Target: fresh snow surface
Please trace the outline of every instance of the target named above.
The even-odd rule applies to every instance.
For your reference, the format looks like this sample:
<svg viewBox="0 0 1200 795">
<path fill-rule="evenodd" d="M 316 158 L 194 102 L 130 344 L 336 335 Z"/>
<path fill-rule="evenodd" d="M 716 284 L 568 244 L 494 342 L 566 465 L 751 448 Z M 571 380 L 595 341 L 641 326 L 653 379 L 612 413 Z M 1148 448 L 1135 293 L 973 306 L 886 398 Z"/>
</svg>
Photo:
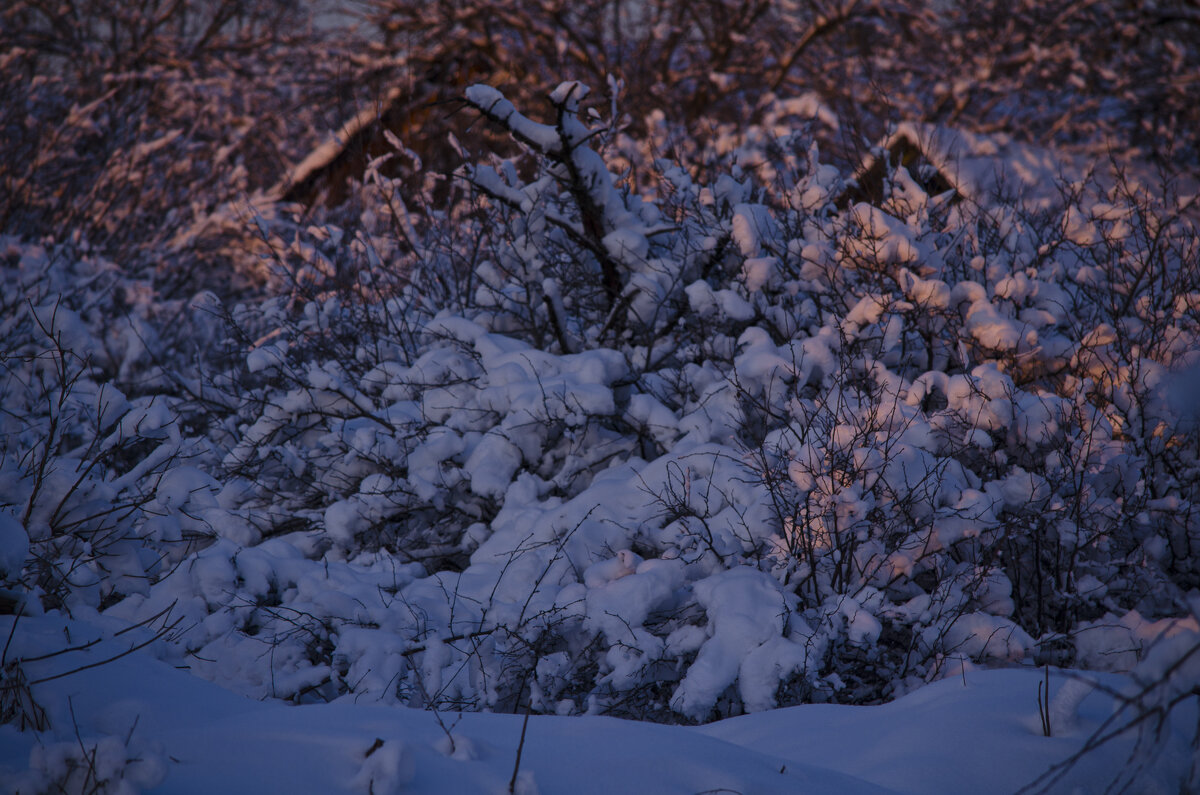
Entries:
<svg viewBox="0 0 1200 795">
<path fill-rule="evenodd" d="M 1077 750 L 1114 708 L 1105 690 L 1124 687 L 1124 677 L 1100 674 L 1096 689 L 1055 671 L 1050 688 L 1069 707 L 1080 704 L 1073 724 L 1051 739 L 1042 736 L 1036 708 L 1039 669 L 969 670 L 963 676 L 939 681 L 887 705 L 867 707 L 808 705 L 746 715 L 699 727 L 664 726 L 600 717 L 535 716 L 529 719 L 515 793 L 1011 793 Z M 522 731 L 522 716 L 479 713 L 439 713 L 342 700 L 326 705 L 293 706 L 247 699 L 154 658 L 150 647 L 32 688 L 54 729 L 41 735 L 0 726 L 0 791 L 35 792 L 64 765 L 63 758 L 106 735 L 97 758 L 123 770 L 125 792 L 198 793 L 333 792 L 507 793 Z M 9 649 L 9 660 L 60 648 L 65 637 L 77 646 L 105 635 L 97 626 L 53 617 L 22 618 Z M 1134 743 L 1124 737 L 1085 758 L 1053 791 L 1101 793 L 1126 762 Z M 107 638 L 85 650 L 24 664 L 33 681 L 114 657 L 138 641 L 128 635 Z M 1171 745 L 1136 781 L 1137 792 L 1165 792 L 1166 775 L 1189 764 L 1185 744 Z M 1195 722 L 1195 715 L 1176 715 L 1178 729 Z M 0 629 L 8 637 L 13 618 L 4 616 Z"/>
</svg>

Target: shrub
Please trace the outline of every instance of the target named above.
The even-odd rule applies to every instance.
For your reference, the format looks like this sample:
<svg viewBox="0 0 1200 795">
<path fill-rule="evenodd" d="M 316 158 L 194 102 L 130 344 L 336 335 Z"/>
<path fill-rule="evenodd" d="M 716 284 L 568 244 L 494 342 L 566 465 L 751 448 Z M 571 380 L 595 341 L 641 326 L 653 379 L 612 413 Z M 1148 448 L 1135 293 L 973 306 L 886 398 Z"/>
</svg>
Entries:
<svg viewBox="0 0 1200 795">
<path fill-rule="evenodd" d="M 200 671 L 230 673 L 248 692 L 302 700 L 348 693 L 441 707 L 605 712 L 666 720 L 700 720 L 797 701 L 878 702 L 970 664 L 1076 663 L 1075 632 L 1109 610 L 1175 615 L 1193 578 L 1195 439 L 1187 419 L 1164 398 L 1172 372 L 1186 366 L 1195 329 L 1195 235 L 1185 202 L 1158 203 L 1127 175 L 1094 177 L 1041 204 L 981 195 L 930 195 L 903 166 L 887 170 L 880 203 L 838 205 L 846 180 L 804 145 L 759 150 L 787 191 L 727 173 L 708 184 L 663 160 L 647 194 L 609 170 L 599 149 L 606 131 L 583 123 L 585 88 L 569 81 L 549 95 L 549 122 L 533 122 L 493 88 L 471 87 L 463 103 L 510 134 L 537 166 L 525 176 L 501 157 L 461 170 L 477 199 L 445 214 L 419 202 L 375 168 L 361 197 L 368 212 L 352 236 L 330 221 L 296 229 L 280 218 L 261 227 L 279 273 L 293 275 L 290 295 L 229 314 L 248 350 L 244 362 L 208 378 L 227 413 L 209 429 L 222 458 L 217 480 L 245 485 L 227 507 L 258 527 L 238 523 L 149 594 L 112 608 L 133 617 L 175 601 L 207 625 L 186 640 Z M 743 152 L 768 139 L 749 132 Z"/>
</svg>

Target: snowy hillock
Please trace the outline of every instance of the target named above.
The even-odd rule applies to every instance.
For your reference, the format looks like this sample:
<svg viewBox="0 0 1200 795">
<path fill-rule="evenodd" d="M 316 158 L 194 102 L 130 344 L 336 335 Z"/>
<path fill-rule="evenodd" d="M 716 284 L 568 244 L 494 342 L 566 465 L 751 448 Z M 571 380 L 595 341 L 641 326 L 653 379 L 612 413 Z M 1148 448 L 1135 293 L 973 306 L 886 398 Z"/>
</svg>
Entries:
<svg viewBox="0 0 1200 795">
<path fill-rule="evenodd" d="M 852 175 L 822 161 L 815 143 L 754 128 L 713 155 L 725 171 L 710 179 L 585 113 L 586 87 L 571 81 L 549 93 L 544 121 L 536 121 L 488 85 L 466 89 L 463 106 L 508 133 L 538 164 L 532 173 L 500 158 L 478 158 L 458 172 L 473 200 L 447 210 L 410 195 L 372 166 L 353 228 L 335 211 L 297 222 L 283 211 L 253 219 L 270 294 L 233 305 L 209 293 L 167 304 L 70 240 L 4 238 L 0 452 L 0 600 L 14 638 L 63 614 L 110 633 L 135 624 L 155 656 L 242 695 L 348 713 L 352 704 L 555 716 L 607 716 L 692 725 L 798 704 L 881 704 L 901 732 L 929 730 L 899 713 L 978 679 L 983 690 L 945 707 L 975 714 L 1038 685 L 1033 672 L 983 673 L 978 669 L 1035 667 L 1133 673 L 1126 706 L 1162 717 L 1166 732 L 1131 747 L 1145 758 L 1176 753 L 1172 719 L 1195 692 L 1200 578 L 1200 439 L 1187 380 L 1200 364 L 1200 245 L 1193 198 L 1127 178 L 1064 182 L 1053 202 L 928 193 L 902 165 L 888 169 L 881 201 L 837 205 Z M 731 754 L 747 786 L 783 758 L 794 776 L 840 792 L 856 768 L 850 756 L 816 774 L 817 756 L 744 738 L 816 719 L 786 712 L 717 724 L 704 732 L 749 752 L 641 727 L 647 743 L 687 743 L 687 754 Z M 51 702 L 66 691 L 41 689 L 35 656 L 17 643 L 5 669 L 4 717 L 72 736 Z M 419 715 L 420 736 L 392 743 L 353 780 L 421 781 L 434 723 Z M 514 721 L 466 716 L 484 748 L 510 742 Z M 294 732 L 284 711 L 264 706 L 233 731 Z M 913 767 L 911 790 L 956 788 L 961 780 Z M 359 749 L 333 727 L 325 741 L 348 758 Z M 1084 746 L 1063 742 L 1060 754 L 1035 755 L 1043 769 Z M 617 744 L 607 723 L 577 730 Z M 1091 712 L 1079 721 L 1102 734 L 1113 727 Z M 116 734 L 93 706 L 90 731 Z M 177 738 L 209 728 L 171 727 Z M 1177 758 L 1166 775 L 1190 775 Z"/>
</svg>

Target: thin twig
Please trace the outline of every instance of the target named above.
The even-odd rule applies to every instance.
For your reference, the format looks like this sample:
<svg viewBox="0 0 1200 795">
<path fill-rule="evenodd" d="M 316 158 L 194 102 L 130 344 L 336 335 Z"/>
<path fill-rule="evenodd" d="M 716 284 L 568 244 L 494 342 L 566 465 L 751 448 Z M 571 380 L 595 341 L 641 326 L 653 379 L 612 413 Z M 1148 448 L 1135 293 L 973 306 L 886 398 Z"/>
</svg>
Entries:
<svg viewBox="0 0 1200 795">
<path fill-rule="evenodd" d="M 170 625 L 166 626 L 151 638 L 124 651 L 106 659 L 84 665 L 68 671 L 39 679 L 30 681 L 29 685 L 36 685 L 67 677 L 86 670 L 104 665 L 119 659 L 148 646 L 164 637 L 180 623 L 184 620 L 181 617 Z"/>
<path fill-rule="evenodd" d="M 527 711 L 524 717 L 514 767 L 508 788 L 509 795 L 514 795 L 516 782 L 519 770 L 523 752 L 523 747 L 525 742 L 528 722 L 531 714 Z"/>
</svg>

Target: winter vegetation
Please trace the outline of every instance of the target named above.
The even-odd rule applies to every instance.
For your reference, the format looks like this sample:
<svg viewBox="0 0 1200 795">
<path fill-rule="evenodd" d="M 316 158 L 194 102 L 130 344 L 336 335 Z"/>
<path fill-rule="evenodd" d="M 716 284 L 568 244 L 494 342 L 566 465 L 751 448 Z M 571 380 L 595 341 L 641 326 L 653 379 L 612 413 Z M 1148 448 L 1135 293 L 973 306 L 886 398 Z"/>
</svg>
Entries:
<svg viewBox="0 0 1200 795">
<path fill-rule="evenodd" d="M 1200 167 L 1200 10 L 1191 1 L 918 3 L 907 0 L 373 1 L 328 15 L 279 0 L 11 2 L 0 10 L 0 764 L 0 783 L 13 792 L 415 791 L 440 792 L 1184 792 L 1200 790 Z"/>
</svg>

